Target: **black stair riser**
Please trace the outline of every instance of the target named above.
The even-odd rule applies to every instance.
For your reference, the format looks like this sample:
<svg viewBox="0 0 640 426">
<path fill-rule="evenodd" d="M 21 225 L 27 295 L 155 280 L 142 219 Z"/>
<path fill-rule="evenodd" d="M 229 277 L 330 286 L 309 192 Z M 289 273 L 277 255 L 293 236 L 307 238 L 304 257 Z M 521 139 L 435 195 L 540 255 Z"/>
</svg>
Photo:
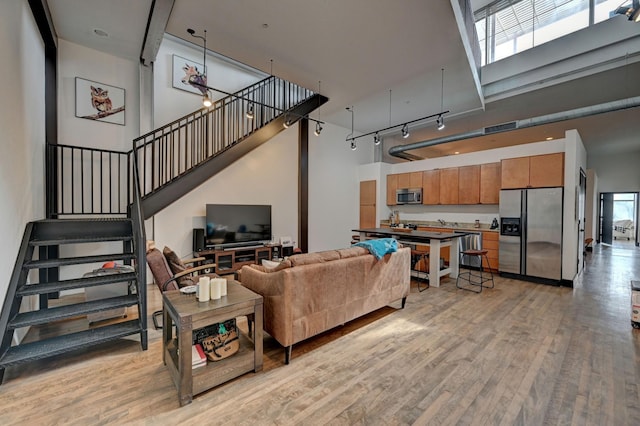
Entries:
<svg viewBox="0 0 640 426">
<path fill-rule="evenodd" d="M 137 304 L 138 300 L 136 295 L 129 295 L 103 299 L 95 300 L 87 302 L 21 313 L 15 316 L 8 324 L 8 329 L 12 329 L 49 323 L 50 322 L 108 310 L 123 307 L 133 306 Z"/>
<path fill-rule="evenodd" d="M 115 274 L 76 279 L 40 284 L 31 284 L 22 286 L 16 293 L 20 296 L 26 296 L 51 293 L 59 291 L 98 286 L 122 282 L 130 282 L 136 280 L 136 275 L 133 271 L 129 273 Z"/>
<path fill-rule="evenodd" d="M 135 254 L 131 253 L 114 253 L 116 254 L 111 254 L 91 256 L 64 258 L 55 259 L 37 260 L 27 262 L 22 266 L 28 269 L 51 268 L 61 266 L 81 264 L 113 261 L 122 260 L 131 260 L 135 259 Z"/>
<path fill-rule="evenodd" d="M 5 368 L 14 365 L 45 358 L 78 350 L 84 350 L 88 347 L 142 332 L 138 320 L 132 320 L 110 325 L 96 328 L 30 343 L 10 347 L 3 357 L 0 360 L 0 368 Z"/>
<path fill-rule="evenodd" d="M 53 246 L 62 245 L 77 244 L 103 242 L 114 242 L 118 241 L 129 242 L 133 240 L 133 236 L 118 236 L 100 237 L 92 235 L 88 235 L 80 238 L 62 238 L 43 240 L 36 239 L 29 242 L 30 245 L 35 246 Z"/>
<path fill-rule="evenodd" d="M 35 225 L 32 239 L 37 240 L 50 240 L 57 239 L 61 237 L 68 238 L 77 238 L 81 239 L 89 235 L 96 237 L 124 237 L 132 235 L 132 223 L 130 219 L 67 219 L 63 220 L 44 220 L 35 222 Z"/>
</svg>

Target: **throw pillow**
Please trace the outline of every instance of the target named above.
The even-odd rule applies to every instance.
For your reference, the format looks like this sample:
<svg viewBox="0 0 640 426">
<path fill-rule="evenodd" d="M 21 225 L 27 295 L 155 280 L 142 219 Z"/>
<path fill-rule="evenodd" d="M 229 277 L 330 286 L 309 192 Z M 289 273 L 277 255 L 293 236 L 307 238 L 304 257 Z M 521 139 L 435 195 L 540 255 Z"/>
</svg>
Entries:
<svg viewBox="0 0 640 426">
<path fill-rule="evenodd" d="M 264 259 L 266 260 L 262 260 L 262 265 L 264 269 L 264 272 L 270 273 L 271 272 L 276 272 L 291 267 L 291 262 L 288 260 L 284 260 L 280 262 L 271 261 Z"/>
<path fill-rule="evenodd" d="M 166 245 L 163 250 L 163 255 L 164 255 L 171 270 L 174 275 L 182 272 L 186 270 L 187 268 L 174 251 L 169 248 Z M 179 287 L 182 287 L 195 284 L 193 278 L 189 276 L 185 276 L 178 278 Z"/>
<path fill-rule="evenodd" d="M 397 241 L 393 238 L 381 238 L 377 239 L 362 241 L 355 244 L 353 246 L 363 247 L 368 249 L 371 254 L 373 254 L 379 261 L 385 254 L 396 252 L 398 247 Z"/>
</svg>

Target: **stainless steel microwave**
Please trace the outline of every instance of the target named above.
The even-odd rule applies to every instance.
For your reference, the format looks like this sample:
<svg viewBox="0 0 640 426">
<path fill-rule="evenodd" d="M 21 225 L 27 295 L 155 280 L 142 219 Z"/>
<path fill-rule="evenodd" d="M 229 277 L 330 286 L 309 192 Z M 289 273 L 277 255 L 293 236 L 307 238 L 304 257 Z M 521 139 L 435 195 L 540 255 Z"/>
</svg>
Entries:
<svg viewBox="0 0 640 426">
<path fill-rule="evenodd" d="M 422 204 L 422 188 L 405 188 L 401 189 L 396 189 L 396 204 Z"/>
</svg>

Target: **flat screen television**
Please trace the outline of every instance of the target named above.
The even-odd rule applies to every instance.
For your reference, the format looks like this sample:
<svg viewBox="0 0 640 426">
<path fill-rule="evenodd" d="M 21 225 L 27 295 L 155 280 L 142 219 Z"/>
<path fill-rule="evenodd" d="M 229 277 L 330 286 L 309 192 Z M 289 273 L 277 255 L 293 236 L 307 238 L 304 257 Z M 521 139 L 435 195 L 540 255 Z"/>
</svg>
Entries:
<svg viewBox="0 0 640 426">
<path fill-rule="evenodd" d="M 207 248 L 219 247 L 246 246 L 265 243 L 271 240 L 271 205 L 247 205 L 225 204 L 206 204 L 206 244 Z"/>
</svg>

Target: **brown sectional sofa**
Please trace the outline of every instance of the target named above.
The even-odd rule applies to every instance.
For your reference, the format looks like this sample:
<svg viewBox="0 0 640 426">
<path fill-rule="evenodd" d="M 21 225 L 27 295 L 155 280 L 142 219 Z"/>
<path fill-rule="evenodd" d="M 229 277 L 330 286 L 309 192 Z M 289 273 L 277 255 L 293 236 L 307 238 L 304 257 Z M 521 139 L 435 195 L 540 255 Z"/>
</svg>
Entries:
<svg viewBox="0 0 640 426">
<path fill-rule="evenodd" d="M 243 266 L 241 273 L 241 284 L 264 297 L 264 330 L 285 347 L 285 363 L 289 363 L 292 345 L 313 336 L 385 306 L 394 301 L 401 299 L 403 308 L 410 289 L 410 249 L 405 247 L 378 260 L 363 247 L 352 247 L 344 249 L 295 255 L 274 268 L 266 268 L 260 265 Z"/>
</svg>

